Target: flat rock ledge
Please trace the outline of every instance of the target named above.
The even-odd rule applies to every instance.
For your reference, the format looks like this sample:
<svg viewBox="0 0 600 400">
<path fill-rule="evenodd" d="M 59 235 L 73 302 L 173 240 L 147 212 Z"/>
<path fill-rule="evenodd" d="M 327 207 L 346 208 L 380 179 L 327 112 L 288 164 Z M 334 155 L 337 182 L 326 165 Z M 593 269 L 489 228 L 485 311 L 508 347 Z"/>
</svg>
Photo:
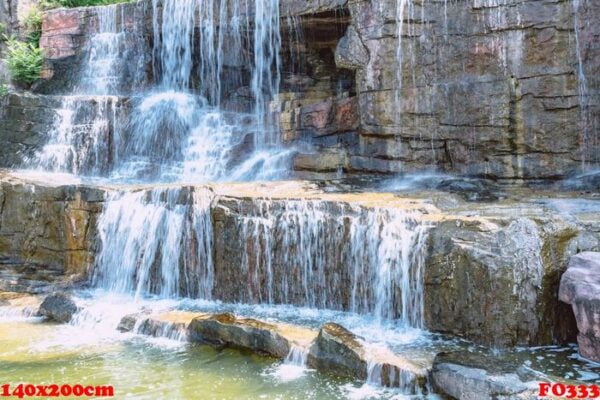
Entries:
<svg viewBox="0 0 600 400">
<path fill-rule="evenodd" d="M 437 355 L 434 362 L 431 374 L 434 391 L 453 399 L 464 400 L 477 400 L 494 399 L 498 400 L 521 399 L 538 399 L 538 382 L 540 378 L 520 369 L 515 372 L 514 365 L 509 365 L 495 359 L 491 359 L 482 355 L 466 352 L 444 352 Z"/>
<path fill-rule="evenodd" d="M 364 341 L 340 325 L 333 323 L 326 323 L 318 332 L 312 329 L 281 323 L 270 323 L 248 318 L 239 318 L 230 313 L 208 314 L 177 311 L 158 314 L 142 312 L 123 317 L 118 327 L 121 332 L 132 332 L 157 337 L 167 337 L 173 339 L 248 350 L 258 354 L 277 358 L 282 360 L 286 358 L 293 349 L 303 349 L 307 354 L 307 366 L 325 372 L 391 387 L 413 388 L 416 393 L 426 385 L 429 368 L 391 353 L 373 352 Z"/>
<path fill-rule="evenodd" d="M 594 361 L 600 361 L 600 252 L 584 252 L 573 256 L 570 260 L 568 268 L 561 278 L 559 293 L 560 300 L 571 305 L 576 319 L 579 333 L 577 337 L 580 355 Z"/>
<path fill-rule="evenodd" d="M 290 351 L 291 347 L 290 341 L 279 333 L 278 326 L 253 319 L 240 319 L 230 313 L 223 313 L 214 315 L 197 317 L 192 320 L 189 327 L 190 338 L 195 341 L 205 342 L 220 345 L 242 348 L 265 354 L 279 358 L 285 358 Z"/>
</svg>

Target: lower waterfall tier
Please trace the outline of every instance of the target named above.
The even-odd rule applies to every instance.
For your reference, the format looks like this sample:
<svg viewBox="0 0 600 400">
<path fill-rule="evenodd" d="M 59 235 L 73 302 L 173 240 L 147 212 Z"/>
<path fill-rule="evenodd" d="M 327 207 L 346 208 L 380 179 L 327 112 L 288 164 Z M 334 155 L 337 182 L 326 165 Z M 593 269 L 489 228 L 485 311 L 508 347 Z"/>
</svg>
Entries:
<svg viewBox="0 0 600 400">
<path fill-rule="evenodd" d="M 505 193 L 504 200 L 472 203 L 445 192 L 341 193 L 304 182 L 281 182 L 248 184 L 168 185 L 162 187 L 91 185 L 62 177 L 58 185 L 56 175 L 4 171 L 1 180 L 2 209 L 0 231 L 0 249 L 4 255 L 0 275 L 3 290 L 40 291 L 75 282 L 89 282 L 101 288 L 140 296 L 189 297 L 237 303 L 287 304 L 322 309 L 353 311 L 375 319 L 467 337 L 477 342 L 497 346 L 547 344 L 572 339 L 576 329 L 568 306 L 560 303 L 556 296 L 559 280 L 571 254 L 600 248 L 600 202 L 592 197 L 586 199 L 574 193 L 519 191 Z"/>
</svg>

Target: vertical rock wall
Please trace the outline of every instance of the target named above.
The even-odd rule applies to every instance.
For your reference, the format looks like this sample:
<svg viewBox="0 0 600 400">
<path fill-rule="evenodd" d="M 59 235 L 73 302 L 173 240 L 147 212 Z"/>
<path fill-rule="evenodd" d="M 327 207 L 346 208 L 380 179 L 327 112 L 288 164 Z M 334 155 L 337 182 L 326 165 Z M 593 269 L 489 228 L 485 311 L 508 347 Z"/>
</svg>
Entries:
<svg viewBox="0 0 600 400">
<path fill-rule="evenodd" d="M 600 29 L 597 23 L 600 4 L 594 1 L 580 0 L 561 2 L 508 0 L 439 1 L 353 0 L 347 3 L 353 20 L 344 38 L 339 42 L 336 57 L 338 66 L 355 70 L 360 114 L 359 143 L 347 149 L 348 161 L 344 168 L 356 172 L 388 173 L 433 167 L 444 170 L 518 181 L 545 178 L 559 178 L 571 172 L 597 164 L 600 152 L 599 131 L 598 37 Z M 399 51 L 397 3 L 404 4 L 401 45 Z M 582 89 L 580 72 L 584 72 L 586 81 Z"/>
</svg>

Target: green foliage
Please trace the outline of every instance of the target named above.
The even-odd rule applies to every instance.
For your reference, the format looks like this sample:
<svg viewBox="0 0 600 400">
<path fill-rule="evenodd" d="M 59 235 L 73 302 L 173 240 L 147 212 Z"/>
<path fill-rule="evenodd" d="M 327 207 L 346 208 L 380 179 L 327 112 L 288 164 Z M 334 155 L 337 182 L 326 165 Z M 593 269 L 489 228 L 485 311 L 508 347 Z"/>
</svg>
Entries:
<svg viewBox="0 0 600 400">
<path fill-rule="evenodd" d="M 31 43 L 19 41 L 11 37 L 7 42 L 7 57 L 6 62 L 12 78 L 16 82 L 27 84 L 31 84 L 39 78 L 41 74 L 43 62 L 43 55 L 41 50 L 35 45 Z"/>
<path fill-rule="evenodd" d="M 29 11 L 23 22 L 26 33 L 26 41 L 38 47 L 39 47 L 39 42 L 42 32 L 42 13 L 38 7 L 32 6 Z"/>
<path fill-rule="evenodd" d="M 97 6 L 108 5 L 127 2 L 132 0 L 44 0 L 43 7 L 46 9 L 56 8 L 63 7 L 72 8 L 76 7 Z"/>
<path fill-rule="evenodd" d="M 0 84 L 0 98 L 1 98 L 5 96 L 9 93 L 8 86 L 5 84 Z"/>
</svg>

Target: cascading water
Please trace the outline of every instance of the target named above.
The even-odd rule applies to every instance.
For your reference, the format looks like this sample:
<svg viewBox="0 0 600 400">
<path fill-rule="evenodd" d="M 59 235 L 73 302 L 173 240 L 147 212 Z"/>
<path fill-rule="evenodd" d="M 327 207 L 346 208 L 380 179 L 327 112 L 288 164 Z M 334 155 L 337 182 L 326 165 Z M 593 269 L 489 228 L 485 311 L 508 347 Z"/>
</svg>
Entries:
<svg viewBox="0 0 600 400">
<path fill-rule="evenodd" d="M 254 64 L 252 74 L 252 89 L 255 101 L 254 112 L 258 122 L 258 129 L 266 134 L 255 136 L 255 144 L 260 148 L 270 144 L 274 144 L 278 141 L 275 128 L 277 123 L 269 109 L 269 102 L 278 93 L 280 81 L 280 55 L 279 51 L 281 46 L 279 0 L 256 0 L 254 24 Z"/>
<path fill-rule="evenodd" d="M 154 0 L 150 9 L 142 4 L 99 7 L 94 9 L 97 19 L 97 32 L 89 39 L 83 59 L 83 66 L 74 88 L 75 95 L 66 97 L 57 115 L 54 132 L 47 145 L 29 165 L 45 169 L 116 179 L 120 181 L 202 181 L 270 179 L 286 176 L 292 151 L 280 149 L 276 144 L 277 126 L 269 111 L 270 101 L 279 90 L 280 44 L 278 1 L 258 0 L 253 2 L 223 1 Z M 148 63 L 144 33 L 130 27 L 128 14 L 133 6 L 135 18 L 145 18 L 146 12 L 152 12 L 154 89 L 141 96 L 123 98 L 123 113 L 110 119 L 100 111 L 95 115 L 87 113 L 84 123 L 94 129 L 81 129 L 73 117 L 81 114 L 79 107 L 91 107 L 84 102 L 97 102 L 139 90 L 147 82 L 146 71 Z M 245 86 L 252 95 L 242 102 L 221 98 Z M 98 153 L 106 156 L 100 168 L 94 158 Z M 82 141 L 90 144 L 91 148 L 80 149 Z M 113 111 L 118 107 L 108 104 L 105 108 Z M 80 165 L 95 165 L 81 169 Z"/>
<path fill-rule="evenodd" d="M 422 283 L 424 247 L 428 226 L 421 219 L 420 212 L 380 208 L 366 209 L 349 205 L 347 209 L 328 202 L 287 200 L 283 205 L 264 200 L 257 203 L 240 221 L 239 231 L 246 248 L 241 260 L 240 273 L 248 278 L 242 300 L 248 302 L 259 302 L 293 304 L 318 308 L 343 309 L 362 314 L 371 314 L 381 322 L 397 319 L 400 324 L 413 327 L 422 327 L 423 288 Z"/>
<path fill-rule="evenodd" d="M 136 297 L 152 294 L 165 298 L 184 296 L 208 299 L 212 298 L 213 274 L 212 249 L 212 226 L 210 220 L 210 208 L 211 196 L 209 192 L 200 188 L 191 189 L 167 188 L 129 192 L 117 192 L 108 199 L 98 224 L 101 249 L 97 259 L 92 281 L 94 286 L 118 293 L 134 293 Z"/>
<path fill-rule="evenodd" d="M 396 0 L 396 12 L 395 16 L 396 28 L 396 33 L 398 42 L 396 49 L 396 88 L 395 92 L 396 122 L 400 130 L 402 123 L 402 93 L 404 74 L 404 61 L 405 59 L 403 45 L 404 41 L 403 39 L 406 19 L 412 18 L 413 14 L 413 4 L 412 0 Z"/>
<path fill-rule="evenodd" d="M 30 159 L 26 161 L 27 164 L 47 171 L 62 172 L 70 172 L 75 174 L 98 175 L 108 171 L 111 163 L 111 158 L 114 152 L 110 133 L 119 125 L 119 110 L 121 106 L 121 100 L 115 96 L 68 96 L 63 99 L 60 108 L 56 109 L 54 127 L 48 134 L 49 138 L 46 144 Z"/>
<path fill-rule="evenodd" d="M 212 223 L 210 215 L 211 193 L 204 189 L 169 188 L 116 194 L 109 198 L 99 222 L 100 249 L 93 280 L 95 285 L 111 291 L 140 295 L 155 294 L 169 298 L 184 296 L 206 299 L 216 298 L 234 302 L 299 305 L 314 308 L 344 310 L 371 315 L 381 323 L 391 322 L 408 327 L 422 328 L 424 246 L 429 228 L 418 211 L 376 208 L 370 209 L 357 206 L 340 206 L 329 202 L 289 200 L 284 202 L 256 201 L 249 210 L 242 207 L 237 227 L 239 248 L 231 249 L 239 254 L 240 264 L 227 271 L 214 271 L 212 240 Z M 218 280 L 229 280 L 226 274 L 235 274 L 238 287 L 222 284 Z"/>
<path fill-rule="evenodd" d="M 97 31 L 88 41 L 86 49 L 74 92 L 78 94 L 99 95 L 120 95 L 141 88 L 146 80 L 145 67 L 147 60 L 146 51 L 147 47 L 142 32 L 127 28 L 128 21 L 144 18 L 145 8 L 144 4 L 132 4 L 127 7 L 112 5 L 94 8 L 97 19 Z"/>
</svg>

